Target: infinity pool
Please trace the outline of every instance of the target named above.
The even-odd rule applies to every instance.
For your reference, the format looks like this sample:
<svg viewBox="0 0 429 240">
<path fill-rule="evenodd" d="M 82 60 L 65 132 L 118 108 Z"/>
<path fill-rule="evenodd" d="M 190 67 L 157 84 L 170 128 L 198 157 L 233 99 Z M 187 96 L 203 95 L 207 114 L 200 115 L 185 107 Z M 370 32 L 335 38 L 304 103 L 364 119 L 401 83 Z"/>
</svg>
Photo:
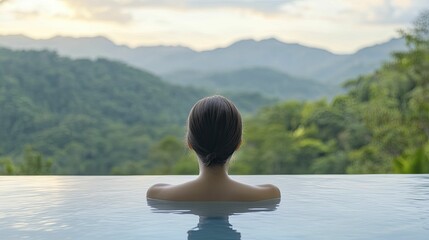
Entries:
<svg viewBox="0 0 429 240">
<path fill-rule="evenodd" d="M 253 203 L 175 203 L 164 201 L 148 201 L 145 196 L 147 188 L 156 182 L 173 183 L 180 183 L 195 177 L 188 176 L 52 176 L 0 177 L 0 239 L 169 239 L 241 239 L 245 240 L 294 239 L 429 239 L 429 175 L 278 175 L 276 176 L 234 176 L 233 178 L 251 184 L 273 183 L 281 188 L 282 196 L 281 201 L 269 201 Z"/>
</svg>

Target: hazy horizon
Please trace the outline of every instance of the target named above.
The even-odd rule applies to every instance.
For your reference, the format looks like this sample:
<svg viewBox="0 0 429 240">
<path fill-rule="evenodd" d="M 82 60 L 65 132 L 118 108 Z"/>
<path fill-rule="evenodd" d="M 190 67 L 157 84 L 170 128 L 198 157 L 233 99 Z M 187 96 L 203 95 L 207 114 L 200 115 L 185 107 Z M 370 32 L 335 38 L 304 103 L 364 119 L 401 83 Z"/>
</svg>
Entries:
<svg viewBox="0 0 429 240">
<path fill-rule="evenodd" d="M 44 39 L 56 36 L 83 37 L 105 36 L 118 45 L 137 46 L 185 46 L 197 51 L 203 51 L 228 46 L 235 42 L 245 39 L 259 40 L 273 38 L 286 43 L 296 43 L 306 46 L 324 49 L 337 54 L 350 54 L 364 47 L 387 41 L 398 36 L 397 29 L 406 29 L 421 10 L 429 7 L 429 2 L 421 0 L 379 0 L 351 1 L 329 0 L 318 1 L 312 0 L 247 1 L 241 0 L 219 1 L 195 0 L 175 1 L 131 0 L 127 1 L 111 0 L 107 1 L 91 0 L 41 0 L 33 2 L 21 0 L 1 0 L 0 5 L 0 35 L 16 35 L 21 34 L 36 39 Z"/>
<path fill-rule="evenodd" d="M 398 36 L 386 39 L 385 41 L 375 42 L 371 44 L 363 46 L 350 53 L 337 53 L 325 48 L 304 44 L 297 42 L 291 42 L 283 41 L 275 37 L 270 37 L 262 39 L 254 39 L 250 38 L 244 39 L 239 39 L 236 41 L 226 45 L 205 49 L 201 49 L 201 50 L 190 47 L 192 46 L 167 44 L 151 45 L 138 45 L 134 46 L 126 44 L 119 43 L 108 37 L 103 35 L 85 36 L 79 36 L 79 37 L 64 35 L 55 35 L 51 37 L 43 38 L 34 38 L 30 36 L 23 34 L 0 34 L 0 37 L 23 37 L 31 39 L 38 41 L 48 40 L 58 38 L 87 39 L 104 38 L 111 42 L 117 46 L 124 46 L 133 49 L 141 47 L 179 47 L 191 49 L 192 51 L 199 52 L 206 52 L 214 50 L 223 48 L 227 48 L 239 42 L 246 41 L 252 41 L 259 42 L 272 40 L 276 40 L 281 42 L 285 44 L 295 44 L 310 48 L 318 49 L 327 51 L 337 55 L 345 55 L 354 54 L 359 51 L 363 49 L 368 47 L 372 47 L 376 45 L 385 43 L 392 40 L 402 38 Z"/>
</svg>

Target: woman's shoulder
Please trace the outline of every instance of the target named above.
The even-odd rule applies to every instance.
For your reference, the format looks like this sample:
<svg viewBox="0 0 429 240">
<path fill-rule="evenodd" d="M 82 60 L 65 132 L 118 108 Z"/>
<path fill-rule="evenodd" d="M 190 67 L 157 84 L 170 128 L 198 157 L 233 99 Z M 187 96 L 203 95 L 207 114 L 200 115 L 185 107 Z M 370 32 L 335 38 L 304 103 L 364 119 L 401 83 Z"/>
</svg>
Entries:
<svg viewBox="0 0 429 240">
<path fill-rule="evenodd" d="M 170 184 L 159 183 L 154 185 L 153 185 L 148 189 L 146 194 L 147 198 L 158 199 L 162 199 L 163 191 L 165 188 L 171 186 Z"/>
<path fill-rule="evenodd" d="M 278 187 L 272 184 L 264 184 L 262 185 L 257 185 L 257 187 L 260 187 L 265 194 L 271 198 L 279 198 L 281 197 L 281 193 Z"/>
<path fill-rule="evenodd" d="M 238 182 L 235 182 L 235 192 L 239 194 L 236 195 L 241 199 L 238 200 L 249 201 L 258 201 L 272 199 L 276 199 L 281 197 L 281 193 L 279 189 L 279 188 L 274 185 L 270 184 L 254 185 L 250 185 Z"/>
<path fill-rule="evenodd" d="M 181 201 L 185 201 L 189 198 L 192 198 L 195 192 L 194 190 L 196 186 L 195 187 L 194 181 L 190 181 L 184 183 L 175 185 L 160 183 L 154 185 L 149 188 L 147 192 L 147 198 L 165 200 Z"/>
</svg>

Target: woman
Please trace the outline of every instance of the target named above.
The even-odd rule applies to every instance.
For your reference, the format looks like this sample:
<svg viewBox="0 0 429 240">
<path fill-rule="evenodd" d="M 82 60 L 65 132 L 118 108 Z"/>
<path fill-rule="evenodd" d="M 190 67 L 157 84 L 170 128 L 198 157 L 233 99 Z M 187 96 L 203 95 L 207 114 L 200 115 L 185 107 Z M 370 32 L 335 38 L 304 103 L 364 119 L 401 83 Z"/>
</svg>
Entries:
<svg viewBox="0 0 429 240">
<path fill-rule="evenodd" d="M 147 197 L 151 199 L 156 199 L 176 201 L 256 201 L 280 198 L 280 192 L 278 188 L 269 184 L 265 185 L 251 186 L 232 180 L 228 175 L 228 164 L 230 159 L 233 154 L 239 147 L 242 141 L 242 122 L 240 114 L 232 102 L 221 96 L 212 96 L 200 100 L 193 107 L 188 118 L 188 123 L 187 140 L 189 148 L 195 151 L 199 159 L 199 174 L 198 178 L 192 181 L 177 185 L 161 184 L 157 184 L 151 187 L 147 192 Z"/>
</svg>

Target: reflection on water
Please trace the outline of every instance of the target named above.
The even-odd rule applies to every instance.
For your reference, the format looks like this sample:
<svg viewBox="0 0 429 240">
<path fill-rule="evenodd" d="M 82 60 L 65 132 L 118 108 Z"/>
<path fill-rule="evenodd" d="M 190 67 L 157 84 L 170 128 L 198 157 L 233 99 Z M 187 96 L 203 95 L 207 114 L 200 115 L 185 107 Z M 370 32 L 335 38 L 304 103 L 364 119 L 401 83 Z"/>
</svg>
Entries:
<svg viewBox="0 0 429 240">
<path fill-rule="evenodd" d="M 197 226 L 187 232 L 188 234 L 188 240 L 237 240 L 241 239 L 241 234 L 233 228 L 229 221 L 229 216 L 254 212 L 275 211 L 280 203 L 280 199 L 276 199 L 256 202 L 180 202 L 149 199 L 146 201 L 154 213 L 166 213 L 187 214 L 191 214 L 199 216 L 199 221 Z"/>
<path fill-rule="evenodd" d="M 201 217 L 200 216 L 198 226 L 188 231 L 188 240 L 241 240 L 241 234 L 235 230 L 229 222 L 229 217 Z"/>
</svg>

